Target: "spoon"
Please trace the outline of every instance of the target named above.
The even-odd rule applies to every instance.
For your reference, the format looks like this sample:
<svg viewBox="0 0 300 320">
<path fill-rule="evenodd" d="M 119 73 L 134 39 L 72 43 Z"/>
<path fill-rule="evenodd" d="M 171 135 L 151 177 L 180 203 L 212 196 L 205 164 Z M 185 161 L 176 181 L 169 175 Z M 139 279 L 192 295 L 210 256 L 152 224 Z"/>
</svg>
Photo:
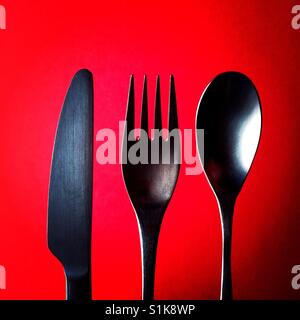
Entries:
<svg viewBox="0 0 300 320">
<path fill-rule="evenodd" d="M 261 129 L 261 111 L 260 100 L 256 88 L 249 78 L 242 74 L 237 72 L 226 72 L 217 76 L 207 87 L 200 100 L 196 118 L 196 128 L 205 131 L 197 130 L 197 141 L 200 158 L 204 171 L 217 199 L 219 207 L 222 226 L 223 245 L 222 248 L 222 271 L 221 300 L 231 300 L 233 297 L 232 288 L 231 265 L 231 248 L 233 215 L 235 202 L 249 171 L 257 149 L 260 137 Z M 204 148 L 201 142 L 200 135 L 203 133 L 204 137 Z"/>
</svg>

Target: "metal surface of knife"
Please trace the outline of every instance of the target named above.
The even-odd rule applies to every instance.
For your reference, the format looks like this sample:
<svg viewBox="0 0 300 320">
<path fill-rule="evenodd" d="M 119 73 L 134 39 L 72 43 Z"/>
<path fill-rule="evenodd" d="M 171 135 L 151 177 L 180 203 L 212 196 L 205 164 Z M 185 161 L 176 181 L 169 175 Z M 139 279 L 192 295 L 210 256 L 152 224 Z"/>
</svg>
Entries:
<svg viewBox="0 0 300 320">
<path fill-rule="evenodd" d="M 75 75 L 68 90 L 61 113 L 57 129 L 53 153 L 49 191 L 48 212 L 48 246 L 51 251 L 63 265 L 67 282 L 67 300 L 81 300 L 91 299 L 91 232 L 92 210 L 93 152 L 93 111 L 94 107 L 93 94 L 93 76 L 88 70 L 80 70 Z"/>
</svg>

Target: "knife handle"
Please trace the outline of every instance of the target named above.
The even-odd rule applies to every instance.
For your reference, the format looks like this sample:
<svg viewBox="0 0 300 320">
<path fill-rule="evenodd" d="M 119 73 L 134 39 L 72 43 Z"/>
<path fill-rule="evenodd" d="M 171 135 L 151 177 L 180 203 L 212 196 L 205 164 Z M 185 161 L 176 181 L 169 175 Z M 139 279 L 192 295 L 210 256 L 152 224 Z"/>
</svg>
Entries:
<svg viewBox="0 0 300 320">
<path fill-rule="evenodd" d="M 91 285 L 91 275 L 92 274 L 88 273 L 78 277 L 71 276 L 67 276 L 67 300 L 91 300 L 92 296 Z"/>
</svg>

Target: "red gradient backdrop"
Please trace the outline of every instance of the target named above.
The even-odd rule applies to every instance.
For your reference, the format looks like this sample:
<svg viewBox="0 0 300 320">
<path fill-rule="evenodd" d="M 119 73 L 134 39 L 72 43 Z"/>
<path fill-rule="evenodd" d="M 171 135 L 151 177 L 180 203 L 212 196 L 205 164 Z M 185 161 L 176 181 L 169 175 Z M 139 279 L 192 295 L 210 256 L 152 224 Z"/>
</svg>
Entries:
<svg viewBox="0 0 300 320">
<path fill-rule="evenodd" d="M 291 289 L 292 266 L 300 263 L 300 201 L 298 185 L 300 90 L 300 32 L 291 28 L 291 9 L 296 1 L 234 1 L 230 0 L 190 1 L 37 1 L 1 0 L 7 11 L 7 30 L 0 30 L 0 261 L 7 271 L 7 290 L 0 290 L 0 299 L 65 299 L 65 284 L 63 268 L 47 248 L 47 198 L 52 148 L 59 114 L 71 78 L 79 68 L 88 68 L 93 72 L 95 85 L 95 131 L 104 128 L 118 129 L 118 121 L 124 119 L 130 74 L 135 74 L 138 109 L 140 104 L 143 73 L 148 74 L 150 109 L 153 113 L 155 75 L 160 73 L 163 96 L 163 116 L 166 124 L 168 79 L 171 72 L 175 77 L 180 128 L 194 128 L 196 108 L 201 94 L 211 79 L 221 72 L 232 70 L 243 72 L 251 78 L 259 90 L 263 111 L 263 129 L 260 147 L 251 171 L 236 205 L 233 235 L 233 276 L 234 296 L 239 299 L 300 299 L 300 291 Z M 204 175 L 186 176 L 182 167 L 177 187 L 164 219 L 158 249 L 155 297 L 159 299 L 218 299 L 220 287 L 221 253 L 221 230 L 217 203 Z M 139 238 L 136 220 L 123 183 L 120 165 L 101 166 L 95 162 L 92 247 L 93 299 L 141 299 L 141 274 Z"/>
</svg>

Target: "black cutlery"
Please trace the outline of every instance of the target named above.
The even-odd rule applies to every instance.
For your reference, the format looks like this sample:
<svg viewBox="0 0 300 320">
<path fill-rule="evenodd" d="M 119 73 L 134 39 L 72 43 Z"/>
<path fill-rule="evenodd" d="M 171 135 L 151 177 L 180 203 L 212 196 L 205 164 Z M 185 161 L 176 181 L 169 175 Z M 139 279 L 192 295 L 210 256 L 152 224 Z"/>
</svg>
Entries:
<svg viewBox="0 0 300 320">
<path fill-rule="evenodd" d="M 245 75 L 235 72 L 227 72 L 219 75 L 212 81 L 206 89 L 200 101 L 196 118 L 196 125 L 197 129 L 204 129 L 204 148 L 202 148 L 200 136 L 197 134 L 198 148 L 202 164 L 207 177 L 218 201 L 222 223 L 223 241 L 222 276 L 222 280 L 221 299 L 228 300 L 233 298 L 232 288 L 231 265 L 231 248 L 233 215 L 235 202 L 249 171 L 257 149 L 260 137 L 261 129 L 261 109 L 259 96 L 253 83 Z"/>
<path fill-rule="evenodd" d="M 132 75 L 130 82 L 125 131 L 123 143 L 122 155 L 123 159 L 122 168 L 123 176 L 127 190 L 136 214 L 139 226 L 142 254 L 143 289 L 142 296 L 144 300 L 152 300 L 154 297 L 154 287 L 156 255 L 159 233 L 165 211 L 173 194 L 178 177 L 180 166 L 180 146 L 178 130 L 171 131 L 178 128 L 178 124 L 174 79 L 172 75 L 170 80 L 169 113 L 169 132 L 173 133 L 172 138 L 170 133 L 168 140 L 163 140 L 157 131 L 153 140 L 149 139 L 148 132 L 148 115 L 147 84 L 145 76 L 144 82 L 142 104 L 141 127 L 144 131 L 144 135 L 140 136 L 140 140 L 128 141 L 128 135 L 135 129 L 134 120 L 134 80 Z M 162 130 L 161 104 L 160 97 L 160 85 L 158 76 L 156 86 L 155 111 L 155 122 L 154 129 Z M 145 160 L 135 164 L 131 163 L 128 155 L 132 147 L 137 147 L 137 143 L 142 143 L 146 145 L 146 154 L 139 154 Z M 151 148 L 155 145 L 159 145 L 159 149 Z M 144 152 L 140 149 L 140 153 Z"/>
<path fill-rule="evenodd" d="M 93 153 L 93 83 L 92 74 L 86 70 L 80 70 L 74 77 L 70 86 L 61 112 L 55 140 L 52 162 L 49 193 L 48 212 L 48 245 L 51 251 L 63 265 L 67 282 L 67 300 L 84 300 L 91 299 L 91 236 L 92 200 Z"/>
</svg>

